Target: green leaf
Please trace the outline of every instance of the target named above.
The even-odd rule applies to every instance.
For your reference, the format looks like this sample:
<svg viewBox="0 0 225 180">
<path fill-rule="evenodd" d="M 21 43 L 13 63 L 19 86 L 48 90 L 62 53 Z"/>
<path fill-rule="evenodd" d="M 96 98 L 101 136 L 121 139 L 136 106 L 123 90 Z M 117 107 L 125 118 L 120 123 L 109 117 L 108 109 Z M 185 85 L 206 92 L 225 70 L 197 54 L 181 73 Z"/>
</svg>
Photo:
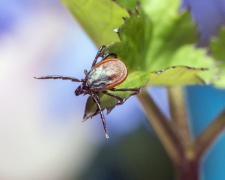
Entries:
<svg viewBox="0 0 225 180">
<path fill-rule="evenodd" d="M 193 44 L 197 41 L 198 37 L 196 29 L 196 25 L 192 23 L 190 13 L 186 11 L 178 13 L 177 10 L 179 6 L 179 0 L 165 0 L 161 1 L 147 0 L 141 0 L 141 7 L 138 8 L 139 13 L 133 12 L 130 17 L 126 20 L 125 24 L 120 27 L 118 32 L 121 42 L 110 45 L 106 51 L 106 53 L 114 52 L 124 61 L 131 70 L 142 70 L 150 72 L 157 71 L 173 66 L 188 66 L 198 68 L 202 67 L 207 68 L 214 66 L 214 60 L 206 54 L 206 49 L 195 48 Z M 134 2 L 126 3 L 127 1 L 118 0 L 116 1 L 127 8 L 134 6 Z M 209 80 L 212 75 L 212 71 L 208 71 L 204 77 L 204 80 Z"/>
<path fill-rule="evenodd" d="M 111 53 L 116 53 L 120 59 L 124 61 L 130 72 L 140 71 L 149 72 L 160 71 L 172 66 L 187 66 L 197 68 L 209 68 L 214 66 L 214 62 L 212 58 L 208 56 L 205 49 L 195 48 L 193 44 L 197 37 L 195 25 L 191 23 L 190 14 L 186 12 L 180 14 L 168 12 L 169 15 L 164 17 L 164 19 L 168 19 L 173 22 L 163 22 L 160 25 L 161 28 L 153 26 L 154 25 L 144 11 L 140 8 L 136 8 L 136 11 L 130 12 L 130 17 L 125 20 L 125 24 L 118 29 L 118 35 L 120 38 L 121 42 L 114 43 L 108 46 L 104 53 L 106 54 Z M 214 70 L 210 70 L 199 75 L 208 83 L 212 78 Z M 196 75 L 193 74 L 193 71 L 190 71 L 189 79 L 178 85 L 189 85 L 191 80 L 194 80 L 192 85 L 200 81 L 195 81 Z M 176 75 L 176 70 L 171 69 L 170 73 L 174 72 L 174 78 Z M 162 14 L 161 5 L 157 13 Z M 167 81 L 172 83 L 170 84 L 166 83 L 165 85 L 173 85 L 173 81 Z M 154 31 L 154 30 L 159 28 L 158 33 Z M 189 73 L 188 69 L 186 73 Z"/>
<path fill-rule="evenodd" d="M 225 49 L 225 29 L 224 27 L 220 29 L 217 39 L 216 37 L 211 40 L 210 44 L 210 48 L 212 55 L 217 61 L 217 63 L 221 69 L 221 71 L 218 75 L 218 77 L 216 81 L 214 81 L 214 84 L 219 87 L 224 88 L 225 88 Z"/>
<path fill-rule="evenodd" d="M 116 87 L 117 89 L 128 88 L 136 88 L 142 90 L 147 83 L 150 85 L 154 85 L 158 86 L 165 85 L 171 86 L 172 85 L 183 85 L 185 81 L 186 85 L 199 84 L 204 84 L 204 82 L 197 74 L 206 70 L 208 69 L 200 68 L 193 68 L 181 66 L 175 66 L 161 71 L 149 73 L 145 73 L 140 71 L 134 72 L 130 74 L 125 82 L 120 85 Z M 107 114 L 117 105 L 118 101 L 117 99 L 109 96 L 102 93 L 100 93 L 99 98 L 100 98 L 101 106 L 102 110 L 107 110 Z M 98 114 L 99 114 L 99 112 L 96 105 L 92 99 L 93 98 L 89 97 L 86 104 L 85 112 L 84 117 L 84 121 Z M 124 92 L 116 91 L 118 92 L 111 91 L 107 91 L 118 96 L 126 100 L 132 95 L 132 92 L 128 91 L 122 91 Z"/>
<path fill-rule="evenodd" d="M 105 49 L 105 54 L 110 53 L 116 53 L 120 59 L 124 61 L 127 66 L 130 73 L 137 71 L 151 72 L 158 71 L 173 66 L 188 66 L 198 68 L 202 67 L 207 68 L 215 66 L 213 60 L 207 56 L 204 49 L 197 49 L 193 47 L 193 43 L 197 40 L 198 36 L 196 32 L 196 26 L 191 21 L 190 13 L 187 11 L 180 13 L 176 12 L 178 11 L 180 0 L 164 0 L 160 1 L 150 0 L 141 0 L 141 6 L 144 9 L 137 7 L 135 12 L 134 7 L 138 5 L 135 0 L 117 0 L 116 3 L 110 0 L 101 0 L 97 1 L 91 0 L 61 0 L 71 11 L 75 17 L 98 46 L 104 44 L 113 43 Z M 214 72 L 210 71 L 204 73 L 205 75 L 201 76 L 206 81 L 210 81 Z M 120 7 L 117 3 L 129 10 L 130 18 L 124 8 Z M 121 17 L 127 17 L 124 24 L 118 27 L 123 23 Z M 116 33 L 111 31 L 119 27 L 116 38 Z M 116 42 L 118 37 L 121 42 Z M 186 84 L 184 80 L 183 85 Z"/>
<path fill-rule="evenodd" d="M 142 9 L 136 9 L 136 11 L 132 12 L 130 10 L 130 17 L 125 19 L 125 24 L 124 24 L 118 28 L 118 32 L 117 32 L 121 42 L 114 43 L 108 46 L 104 52 L 105 54 L 112 53 L 116 53 L 119 59 L 123 60 L 127 66 L 129 71 L 130 72 L 137 71 L 141 71 L 139 70 L 145 71 L 149 69 L 146 65 L 146 59 L 148 51 L 152 37 L 152 26 L 151 22 L 147 16 L 144 13 Z"/>
<path fill-rule="evenodd" d="M 141 3 L 142 5 L 143 1 L 144 0 L 139 1 L 135 0 L 112 0 L 114 1 L 121 5 L 123 7 L 127 9 L 131 9 L 129 10 L 135 9 L 136 6 Z"/>
<path fill-rule="evenodd" d="M 208 69 L 200 68 L 193 68 L 186 66 L 174 66 L 164 70 L 156 72 L 152 72 L 150 75 L 149 83 L 150 85 L 161 86 L 177 86 L 185 84 L 184 83 L 184 81 L 186 85 L 200 84 L 204 84 L 204 82 L 197 74 L 200 72 L 207 70 Z"/>
<path fill-rule="evenodd" d="M 203 80 L 209 82 L 212 78 L 214 74 L 214 70 L 205 71 L 201 68 L 210 68 L 215 66 L 213 59 L 207 55 L 205 49 L 197 49 L 192 45 L 197 41 L 198 35 L 196 29 L 196 25 L 191 22 L 191 17 L 188 11 L 178 13 L 177 10 L 179 6 L 179 0 L 164 0 L 160 1 L 152 0 L 141 0 L 141 6 L 134 7 L 137 3 L 133 0 L 116 0 L 121 6 L 109 0 L 102 0 L 98 1 L 90 0 L 86 1 L 76 0 L 62 0 L 69 8 L 73 14 L 97 45 L 109 44 L 104 51 L 104 55 L 111 53 L 116 53 L 118 57 L 126 64 L 129 72 L 127 80 L 115 88 L 142 88 L 148 80 L 148 85 L 164 85 L 168 86 L 175 85 L 180 85 L 203 84 Z M 101 107 L 109 112 L 116 106 L 118 100 L 101 93 L 100 94 Z M 96 106 L 89 96 L 86 106 L 84 118 L 85 120 L 99 113 Z M 126 99 L 132 95 L 132 92 L 114 92 L 108 91 Z M 119 39 L 115 38 L 116 33 L 112 34 L 112 30 L 117 29 Z M 127 14 L 122 6 L 129 9 Z M 125 16 L 123 25 L 120 18 Z M 101 29 L 100 26 L 105 28 Z M 169 67 L 176 66 L 172 68 Z"/>
<path fill-rule="evenodd" d="M 115 3 L 109 0 L 61 0 L 64 4 L 71 12 L 75 18 L 91 38 L 97 46 L 103 45 L 104 44 L 108 44 L 119 40 L 118 39 L 117 34 L 112 31 L 117 28 L 123 23 L 122 18 L 123 16 L 127 16 L 128 14 L 126 10 L 120 7 Z"/>
</svg>

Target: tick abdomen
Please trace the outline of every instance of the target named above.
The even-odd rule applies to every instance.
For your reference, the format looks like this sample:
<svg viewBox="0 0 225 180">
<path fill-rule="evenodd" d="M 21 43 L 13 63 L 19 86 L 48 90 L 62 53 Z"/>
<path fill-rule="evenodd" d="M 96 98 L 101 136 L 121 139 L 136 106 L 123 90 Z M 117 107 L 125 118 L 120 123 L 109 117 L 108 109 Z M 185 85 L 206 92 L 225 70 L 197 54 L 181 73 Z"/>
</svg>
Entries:
<svg viewBox="0 0 225 180">
<path fill-rule="evenodd" d="M 110 89 L 120 84 L 126 79 L 127 75 L 127 68 L 125 64 L 121 61 L 117 59 L 106 59 L 96 64 L 89 72 L 86 78 L 87 80 L 87 84 L 90 88 L 90 90 L 97 91 L 101 91 Z"/>
</svg>

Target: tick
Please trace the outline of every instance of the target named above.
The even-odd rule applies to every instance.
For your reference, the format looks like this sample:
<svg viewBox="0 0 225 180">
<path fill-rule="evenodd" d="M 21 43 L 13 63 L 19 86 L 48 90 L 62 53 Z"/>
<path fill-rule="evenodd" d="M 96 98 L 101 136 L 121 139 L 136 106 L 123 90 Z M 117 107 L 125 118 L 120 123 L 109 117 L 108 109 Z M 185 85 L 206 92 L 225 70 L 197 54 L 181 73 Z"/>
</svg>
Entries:
<svg viewBox="0 0 225 180">
<path fill-rule="evenodd" d="M 126 65 L 122 61 L 118 59 L 116 53 L 111 53 L 104 56 L 103 52 L 106 46 L 102 45 L 99 49 L 93 62 L 90 71 L 84 70 L 85 75 L 85 79 L 79 79 L 72 77 L 62 76 L 56 75 L 37 77 L 33 77 L 36 79 L 56 79 L 69 80 L 75 82 L 81 82 L 81 84 L 75 91 L 76 96 L 82 95 L 86 95 L 86 94 L 90 95 L 97 107 L 96 115 L 100 113 L 105 133 L 107 139 L 109 138 L 106 127 L 106 123 L 102 108 L 101 109 L 101 104 L 99 96 L 99 91 L 107 95 L 117 99 L 117 105 L 120 105 L 124 103 L 126 99 L 124 99 L 110 92 L 117 91 L 129 91 L 133 93 L 130 95 L 135 95 L 139 93 L 140 89 L 138 88 L 130 88 L 118 89 L 114 88 L 126 80 L 128 74 L 128 70 Z M 98 57 L 102 57 L 101 61 L 97 63 Z"/>
</svg>

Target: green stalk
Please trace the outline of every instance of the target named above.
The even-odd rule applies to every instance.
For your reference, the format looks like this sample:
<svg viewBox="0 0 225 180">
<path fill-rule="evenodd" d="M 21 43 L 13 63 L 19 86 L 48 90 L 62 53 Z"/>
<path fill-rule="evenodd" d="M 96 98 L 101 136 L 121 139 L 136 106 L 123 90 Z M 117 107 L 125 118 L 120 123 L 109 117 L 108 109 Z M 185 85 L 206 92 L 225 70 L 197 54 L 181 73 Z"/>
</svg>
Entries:
<svg viewBox="0 0 225 180">
<path fill-rule="evenodd" d="M 191 159 L 193 158 L 194 154 L 192 146 L 192 141 L 189 126 L 188 119 L 187 115 L 183 88 L 181 86 L 178 86 L 174 87 L 168 87 L 168 93 L 170 105 L 170 109 L 172 120 L 178 132 L 181 139 L 181 141 L 184 147 L 185 151 L 186 158 Z"/>
<path fill-rule="evenodd" d="M 137 95 L 137 96 L 143 107 L 145 111 L 147 118 L 149 122 L 152 126 L 167 150 L 167 151 L 175 164 L 179 164 L 181 163 L 184 156 L 183 151 L 184 153 L 183 145 L 182 145 L 179 137 L 176 131 L 172 125 L 171 122 L 166 119 L 154 102 L 146 90 L 143 91 L 143 92 Z"/>
<path fill-rule="evenodd" d="M 212 144 L 221 133 L 224 130 L 225 126 L 225 109 L 218 117 L 218 118 L 211 123 L 203 132 L 196 140 L 194 144 L 194 145 L 196 152 L 196 158 L 200 160 L 206 151 Z"/>
<path fill-rule="evenodd" d="M 199 168 L 200 160 L 196 159 L 195 152 L 194 144 L 191 139 L 190 134 L 188 123 L 187 115 L 185 105 L 183 93 L 183 89 L 180 87 L 170 87 L 168 90 L 171 109 L 172 122 L 165 118 L 148 93 L 144 91 L 137 96 L 142 105 L 144 109 L 147 116 L 149 122 L 152 126 L 169 154 L 174 163 L 176 169 L 177 175 L 177 180 L 199 180 Z"/>
</svg>

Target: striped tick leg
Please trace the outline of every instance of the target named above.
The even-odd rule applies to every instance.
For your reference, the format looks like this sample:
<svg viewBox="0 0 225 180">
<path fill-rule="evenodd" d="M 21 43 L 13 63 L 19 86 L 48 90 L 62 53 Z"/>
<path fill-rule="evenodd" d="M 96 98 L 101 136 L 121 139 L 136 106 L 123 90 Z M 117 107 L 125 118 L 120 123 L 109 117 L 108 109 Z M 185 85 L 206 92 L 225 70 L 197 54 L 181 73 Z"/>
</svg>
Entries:
<svg viewBox="0 0 225 180">
<path fill-rule="evenodd" d="M 94 93 L 92 92 L 91 91 L 91 96 L 93 100 L 97 106 L 97 107 L 100 112 L 101 117 L 103 125 L 103 126 L 105 132 L 106 138 L 109 138 L 108 133 L 107 135 L 106 123 L 103 112 L 102 111 L 100 104 L 100 102 L 99 98 L 96 98 Z"/>
<path fill-rule="evenodd" d="M 132 95 L 138 94 L 140 91 L 140 89 L 138 88 L 129 88 L 119 89 L 113 88 L 108 90 L 113 91 L 133 91 L 134 93 Z"/>
<path fill-rule="evenodd" d="M 133 92 L 129 97 L 137 94 L 141 91 L 140 90 L 139 88 L 129 88 L 119 89 L 113 88 L 108 90 L 113 91 L 129 91 Z M 116 95 L 109 93 L 107 95 L 111 96 L 119 100 L 120 101 L 116 104 L 119 105 L 123 104 L 126 100 L 127 98 L 124 99 Z"/>
<path fill-rule="evenodd" d="M 69 80 L 75 82 L 81 82 L 83 81 L 76 78 L 72 77 L 61 76 L 55 75 L 53 76 L 48 76 L 36 77 L 33 78 L 37 79 L 54 79 Z"/>
<path fill-rule="evenodd" d="M 124 103 L 125 101 L 126 100 L 114 94 L 112 94 L 106 91 L 103 91 L 101 92 L 109 96 L 116 98 L 116 99 L 120 101 L 116 104 L 119 105 L 120 105 Z"/>
<path fill-rule="evenodd" d="M 99 49 L 94 60 L 92 64 L 92 68 L 96 63 L 98 58 L 103 56 L 103 54 L 102 54 L 104 49 L 107 47 L 104 45 L 102 45 Z"/>
</svg>

